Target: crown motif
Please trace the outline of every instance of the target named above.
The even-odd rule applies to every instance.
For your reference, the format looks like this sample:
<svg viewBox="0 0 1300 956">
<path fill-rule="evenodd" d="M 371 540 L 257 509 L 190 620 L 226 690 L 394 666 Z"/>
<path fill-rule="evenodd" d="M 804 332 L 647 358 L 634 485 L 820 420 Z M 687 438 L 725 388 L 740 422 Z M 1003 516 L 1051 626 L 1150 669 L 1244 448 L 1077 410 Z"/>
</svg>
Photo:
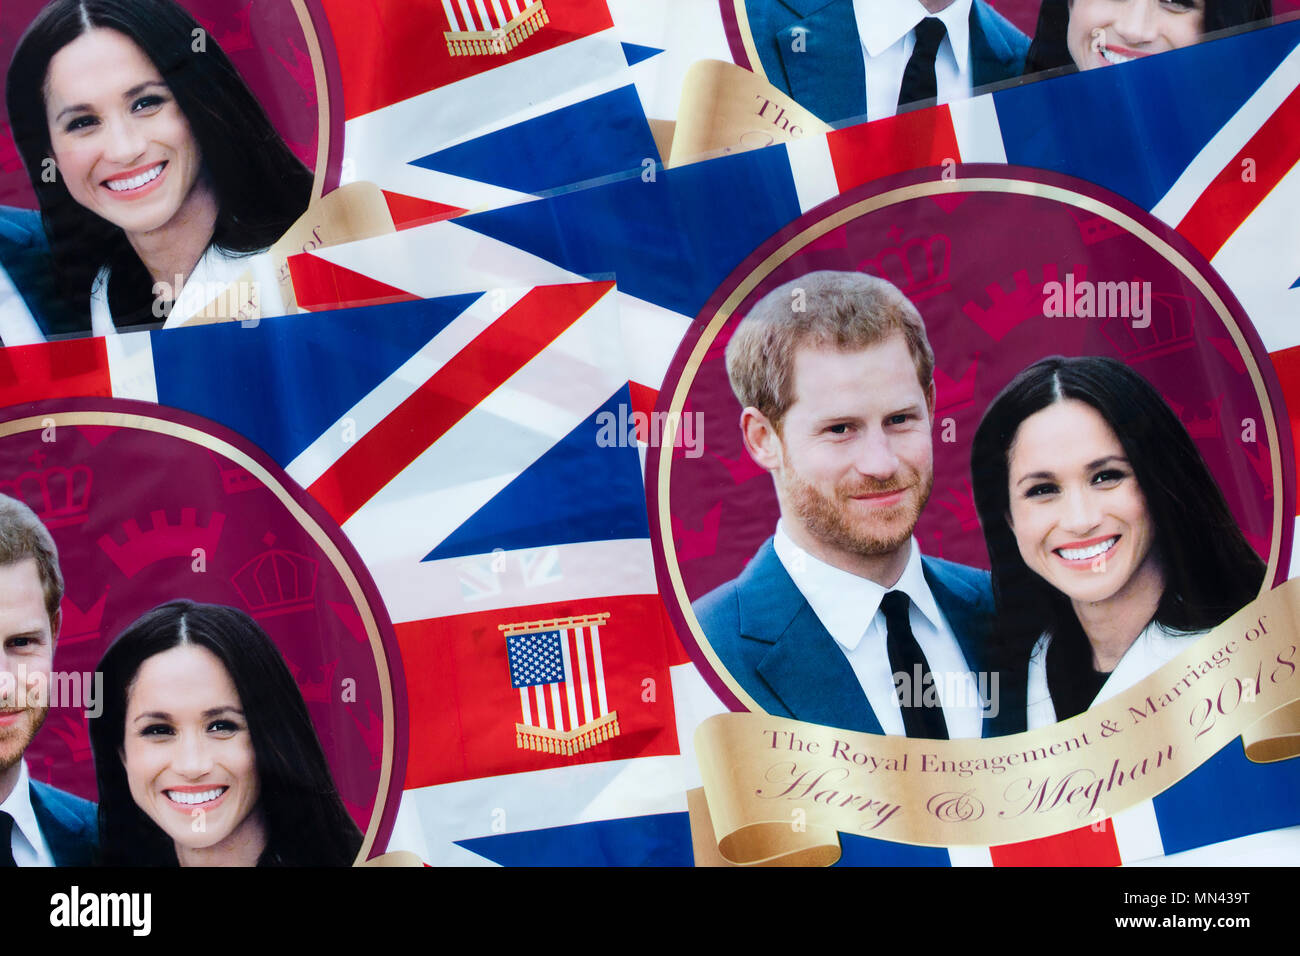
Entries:
<svg viewBox="0 0 1300 956">
<path fill-rule="evenodd" d="M 43 471 L 26 471 L 9 481 L 0 481 L 0 491 L 27 504 L 49 529 L 79 524 L 85 521 L 89 513 L 89 500 L 93 475 L 91 469 L 83 464 L 70 467 L 55 466 Z M 47 456 L 37 451 L 30 459 L 37 469 L 41 467 Z"/>
<path fill-rule="evenodd" d="M 1093 245 L 1111 238 L 1127 234 L 1124 229 L 1110 220 L 1100 216 L 1072 216 L 1085 244 Z"/>
<path fill-rule="evenodd" d="M 875 257 L 862 260 L 857 264 L 858 270 L 883 278 L 895 285 L 915 303 L 951 289 L 949 273 L 951 243 L 947 235 L 937 234 L 923 238 L 917 238 L 902 242 L 902 231 L 895 225 L 889 232 L 889 238 L 899 244 L 884 249 Z"/>
<path fill-rule="evenodd" d="M 338 662 L 333 660 L 326 666 L 324 679 L 320 681 L 306 681 L 303 676 L 305 671 L 286 658 L 286 662 L 293 677 L 305 701 L 311 703 L 331 703 L 336 697 L 336 686 L 333 678 Z"/>
<path fill-rule="evenodd" d="M 679 561 L 687 561 L 715 554 L 720 530 L 722 505 L 720 501 L 706 513 L 699 529 L 689 527 L 675 514 L 671 516 L 674 544 Z"/>
<path fill-rule="evenodd" d="M 261 483 L 248 471 L 216 453 L 208 451 L 216 465 L 221 479 L 223 490 L 228 495 L 256 489 L 262 487 Z"/>
<path fill-rule="evenodd" d="M 1250 443 L 1243 445 L 1243 453 L 1252 470 L 1265 490 L 1264 497 L 1271 498 L 1273 493 L 1272 470 L 1271 458 L 1265 445 L 1258 443 L 1253 443 L 1258 450 L 1252 452 Z"/>
<path fill-rule="evenodd" d="M 368 703 L 365 706 L 365 718 L 364 723 L 358 716 L 358 705 L 354 704 L 347 707 L 347 711 L 364 742 L 367 751 L 371 756 L 371 767 L 379 765 L 383 751 L 383 724 Z"/>
<path fill-rule="evenodd" d="M 66 593 L 61 603 L 61 626 L 59 638 L 60 646 L 90 641 L 98 641 L 108 593 L 106 589 L 96 602 L 85 612 L 81 611 Z"/>
<path fill-rule="evenodd" d="M 979 353 L 976 353 L 960 379 L 953 379 L 940 368 L 936 366 L 933 374 L 936 391 L 936 406 L 935 417 L 944 412 L 955 410 L 973 405 Z"/>
<path fill-rule="evenodd" d="M 1220 410 L 1225 397 L 1221 395 L 1196 407 L 1198 412 L 1208 409 L 1208 414 L 1192 414 L 1189 408 L 1165 396 L 1165 400 L 1182 423 L 1192 439 L 1215 439 L 1221 435 Z"/>
<path fill-rule="evenodd" d="M 251 49 L 256 49 L 256 45 L 251 24 L 251 4 L 234 12 L 234 25 L 222 24 L 225 28 L 218 33 L 214 32 L 213 38 L 228 56 L 236 52 Z"/>
<path fill-rule="evenodd" d="M 126 536 L 125 544 L 119 545 L 109 533 L 98 538 L 98 545 L 126 577 L 130 578 L 149 565 L 165 559 L 177 557 L 191 558 L 195 549 L 202 548 L 208 556 L 215 552 L 219 541 L 225 518 L 223 513 L 213 512 L 206 527 L 198 525 L 196 508 L 189 507 L 181 510 L 179 523 L 173 525 L 168 522 L 164 510 L 150 512 L 152 527 L 150 531 L 142 532 L 136 520 L 131 518 L 121 526 Z"/>
<path fill-rule="evenodd" d="M 283 549 L 272 548 L 276 537 L 269 533 L 262 539 L 269 549 L 243 565 L 233 576 L 231 580 L 255 618 L 263 618 L 312 609 L 315 604 L 315 590 L 319 562 L 310 557 Z"/>
<path fill-rule="evenodd" d="M 1008 291 L 998 282 L 987 285 L 985 291 L 990 304 L 986 309 L 973 300 L 965 303 L 962 308 L 964 313 L 994 340 L 999 342 L 1017 326 L 1028 320 L 1042 317 L 1048 283 L 1058 281 L 1059 270 L 1056 264 L 1047 264 L 1042 267 L 1042 282 L 1032 282 L 1027 269 L 1014 272 L 1012 288 Z M 1086 269 L 1077 265 L 1074 269 L 1076 277 L 1082 278 Z"/>
<path fill-rule="evenodd" d="M 969 480 L 964 480 L 964 489 L 949 486 L 945 492 L 945 497 L 937 500 L 938 504 L 957 518 L 963 531 L 977 530 L 979 526 L 978 514 L 973 499 L 973 490 Z"/>
<path fill-rule="evenodd" d="M 1102 333 L 1115 348 L 1120 358 L 1131 365 L 1162 357 L 1192 347 L 1195 341 L 1191 312 L 1184 297 L 1167 294 L 1153 294 L 1151 298 L 1150 314 L 1144 327 L 1135 329 L 1132 318 L 1112 318 L 1102 323 Z"/>
<path fill-rule="evenodd" d="M 478 19 L 466 4 L 460 4 L 461 17 L 456 17 L 456 11 L 450 3 L 443 3 L 451 29 L 444 34 L 449 53 L 453 56 L 484 55 L 499 55 L 508 53 L 547 24 L 549 17 L 541 0 L 522 6 L 527 0 L 492 0 L 491 11 L 481 2 L 476 3 Z"/>
<path fill-rule="evenodd" d="M 719 461 L 726 469 L 734 485 L 739 485 L 754 478 L 769 474 L 762 467 L 758 465 L 742 446 L 740 452 L 740 457 L 734 460 L 726 457 L 716 451 L 710 450 L 709 455 Z"/>
<path fill-rule="evenodd" d="M 926 540 L 927 543 L 922 547 L 922 554 L 936 558 L 943 558 L 944 555 L 942 543 L 943 539 L 943 533 L 941 529 L 935 528 L 936 529 L 921 532 L 918 528 L 918 535 Z"/>
<path fill-rule="evenodd" d="M 91 759 L 91 745 L 87 721 L 63 715 L 60 720 L 59 724 L 50 723 L 49 729 L 65 743 L 75 763 L 85 762 Z"/>
<path fill-rule="evenodd" d="M 1225 336 L 1221 337 L 1210 336 L 1209 341 L 1232 369 L 1236 374 L 1245 374 L 1247 367 L 1241 351 L 1233 340 Z"/>
</svg>

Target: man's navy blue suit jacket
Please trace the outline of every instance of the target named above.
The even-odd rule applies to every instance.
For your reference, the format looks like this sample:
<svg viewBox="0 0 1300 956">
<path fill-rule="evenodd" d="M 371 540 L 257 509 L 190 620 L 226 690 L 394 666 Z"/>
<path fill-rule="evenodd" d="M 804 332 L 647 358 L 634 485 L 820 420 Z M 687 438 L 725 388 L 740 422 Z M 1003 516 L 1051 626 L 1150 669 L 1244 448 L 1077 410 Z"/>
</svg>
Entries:
<svg viewBox="0 0 1300 956">
<path fill-rule="evenodd" d="M 778 558 L 769 538 L 739 576 L 699 599 L 692 605 L 705 636 L 728 672 L 766 712 L 813 723 L 875 734 L 884 733 L 846 656 L 822 624 Z M 922 572 L 972 671 L 987 670 L 987 647 L 993 622 L 994 604 L 988 572 L 924 556 Z M 1017 683 L 1000 675 L 998 685 L 998 714 L 984 717 L 984 736 L 998 736 L 1025 730 L 1025 703 Z"/>
<path fill-rule="evenodd" d="M 852 0 L 746 0 L 749 23 L 762 66 L 769 81 L 828 124 L 861 117 L 866 113 L 866 67 Z M 1031 41 L 982 0 L 974 0 L 970 15 L 970 49 L 972 85 L 978 87 L 1021 76 Z"/>
</svg>

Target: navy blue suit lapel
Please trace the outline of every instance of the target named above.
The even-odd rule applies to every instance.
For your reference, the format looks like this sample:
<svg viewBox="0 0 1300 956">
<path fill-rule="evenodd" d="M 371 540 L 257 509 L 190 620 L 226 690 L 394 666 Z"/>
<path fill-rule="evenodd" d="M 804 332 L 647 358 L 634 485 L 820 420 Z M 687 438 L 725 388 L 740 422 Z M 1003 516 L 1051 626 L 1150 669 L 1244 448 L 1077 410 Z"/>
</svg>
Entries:
<svg viewBox="0 0 1300 956">
<path fill-rule="evenodd" d="M 988 608 L 981 609 L 984 597 L 979 591 L 948 575 L 943 574 L 938 566 L 923 556 L 922 563 L 924 575 L 937 604 L 963 653 L 969 668 L 977 673 L 985 663 L 985 647 L 988 635 Z"/>
<path fill-rule="evenodd" d="M 785 570 L 769 540 L 751 567 L 750 584 L 739 592 L 740 633 L 746 638 L 772 644 L 755 669 L 793 718 L 820 724 L 878 734 L 883 732 L 846 657 L 814 613 Z"/>
<path fill-rule="evenodd" d="M 783 29 L 777 35 L 776 42 L 792 98 L 828 123 L 864 115 L 866 111 L 866 76 L 861 42 L 851 0 L 831 0 Z M 817 4 L 807 1 L 800 4 L 786 3 L 801 14 Z M 802 52 L 795 49 L 795 32 L 802 32 Z"/>
<path fill-rule="evenodd" d="M 993 18 L 993 14 L 983 4 L 976 2 L 972 6 L 969 18 L 970 27 L 971 85 L 975 88 L 1019 76 L 1023 69 L 1023 56 L 1019 57 Z"/>
<path fill-rule="evenodd" d="M 40 785 L 33 781 L 30 790 L 33 811 L 42 834 L 49 847 L 56 866 L 89 866 L 93 861 L 94 834 L 89 829 L 88 825 L 65 807 L 59 805 L 56 797 L 43 791 Z"/>
</svg>

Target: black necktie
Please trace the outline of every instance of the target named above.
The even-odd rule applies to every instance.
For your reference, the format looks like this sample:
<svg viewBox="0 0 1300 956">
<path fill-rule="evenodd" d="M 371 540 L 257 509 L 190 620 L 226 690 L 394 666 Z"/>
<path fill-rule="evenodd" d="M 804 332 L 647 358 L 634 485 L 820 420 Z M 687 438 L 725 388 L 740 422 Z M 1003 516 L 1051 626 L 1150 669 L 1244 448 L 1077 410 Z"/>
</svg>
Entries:
<svg viewBox="0 0 1300 956">
<path fill-rule="evenodd" d="M 910 599 L 902 591 L 891 591 L 884 596 L 881 603 L 887 626 L 887 654 L 893 673 L 906 675 L 906 680 L 901 682 L 900 704 L 906 737 L 949 739 L 945 718 L 935 692 L 936 704 L 927 707 L 922 703 L 927 689 L 932 687 L 933 678 L 925 680 L 931 673 L 923 653 L 911 629 L 909 618 Z"/>
<path fill-rule="evenodd" d="M 915 27 L 916 39 L 913 51 L 904 71 L 898 103 L 900 109 L 916 101 L 937 99 L 937 85 L 935 69 L 935 59 L 940 45 L 946 33 L 946 29 L 942 21 L 933 17 L 926 17 Z"/>
<path fill-rule="evenodd" d="M 0 869 L 17 867 L 12 848 L 12 831 L 14 824 L 13 816 L 4 811 L 0 811 Z"/>
</svg>

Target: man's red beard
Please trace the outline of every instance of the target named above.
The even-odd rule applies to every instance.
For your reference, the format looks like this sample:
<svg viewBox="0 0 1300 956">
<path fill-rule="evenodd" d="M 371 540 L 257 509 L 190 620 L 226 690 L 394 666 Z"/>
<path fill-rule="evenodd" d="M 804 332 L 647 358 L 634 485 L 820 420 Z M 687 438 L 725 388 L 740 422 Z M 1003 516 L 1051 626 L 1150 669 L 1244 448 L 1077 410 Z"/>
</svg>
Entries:
<svg viewBox="0 0 1300 956">
<path fill-rule="evenodd" d="M 933 483 L 933 472 L 923 476 L 912 468 L 901 472 L 886 483 L 864 477 L 846 486 L 837 486 L 830 495 L 803 479 L 788 463 L 782 478 L 785 501 L 811 535 L 818 540 L 839 550 L 865 556 L 889 554 L 907 542 L 930 495 Z M 854 519 L 850 516 L 854 497 L 886 494 L 902 490 L 904 494 L 897 504 Z"/>
<path fill-rule="evenodd" d="M 7 728 L 0 728 L 0 772 L 7 771 L 18 763 L 44 722 L 48 713 L 48 706 L 26 708 L 27 719 Z"/>
</svg>

